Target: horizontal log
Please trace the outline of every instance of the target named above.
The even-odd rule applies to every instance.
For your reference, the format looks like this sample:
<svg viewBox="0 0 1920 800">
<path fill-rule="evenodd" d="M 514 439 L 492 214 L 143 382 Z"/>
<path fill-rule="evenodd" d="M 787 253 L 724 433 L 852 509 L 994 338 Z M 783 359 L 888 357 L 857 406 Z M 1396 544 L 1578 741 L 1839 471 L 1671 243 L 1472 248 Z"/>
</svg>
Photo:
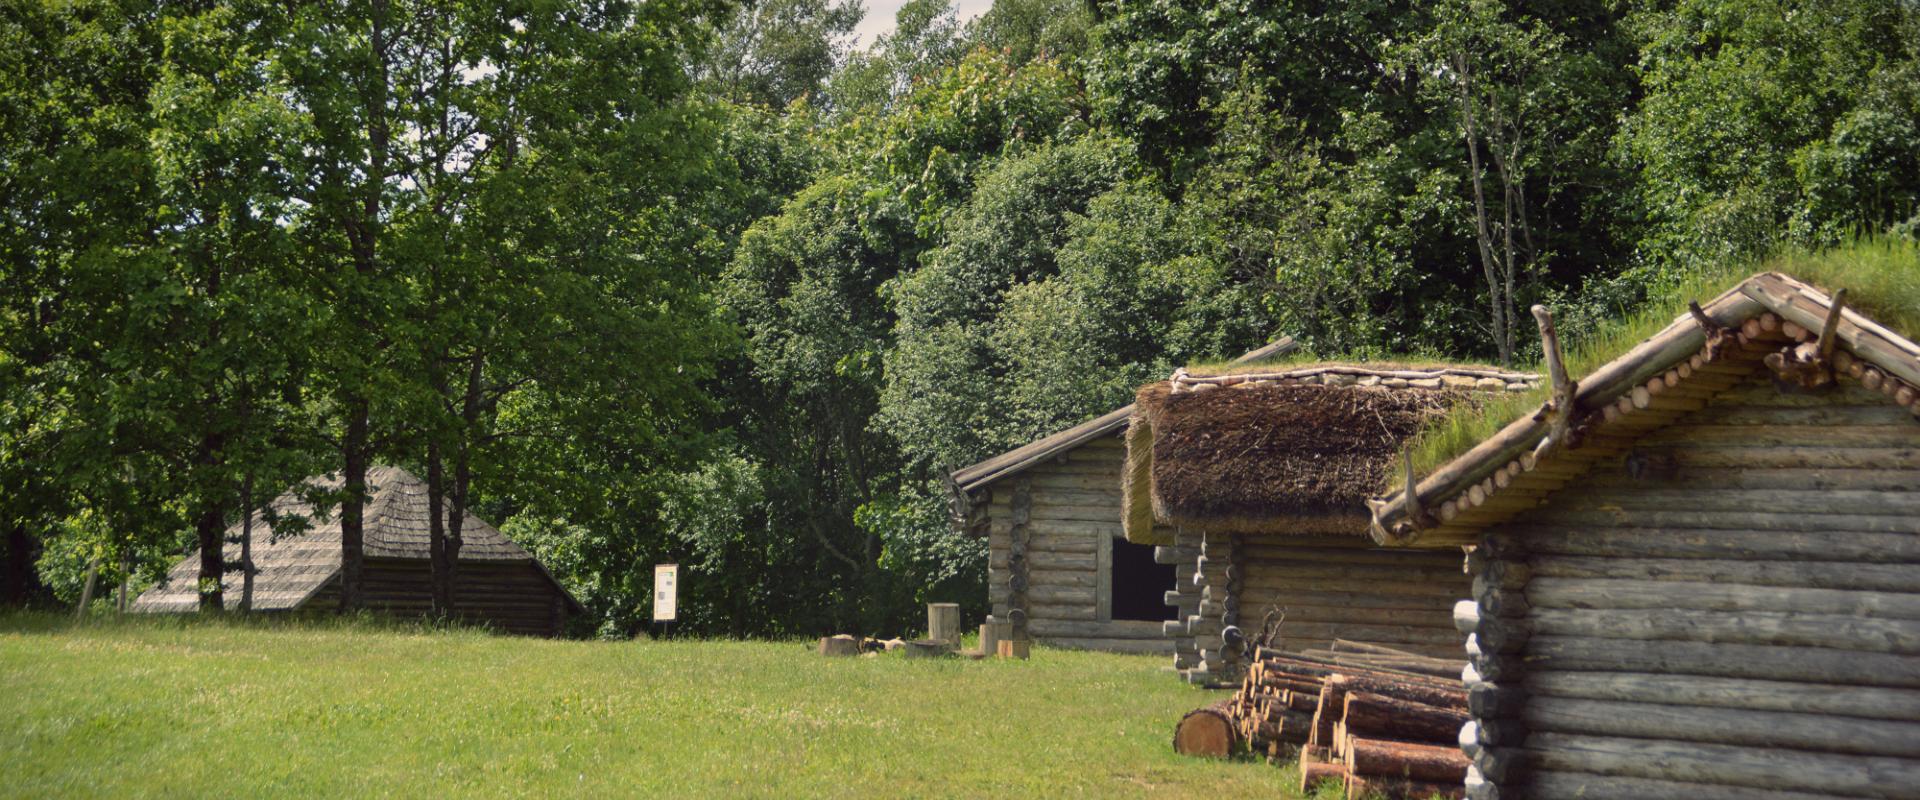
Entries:
<svg viewBox="0 0 1920 800">
<path fill-rule="evenodd" d="M 1027 609 L 1030 622 L 1042 619 L 1067 620 L 1092 620 L 1097 618 L 1096 610 L 1091 603 L 1083 604 L 1060 604 L 1039 601 L 1029 598 Z"/>
<path fill-rule="evenodd" d="M 1785 613 L 1748 611 L 1732 613 L 1678 609 L 1591 610 L 1571 609 L 1538 609 L 1526 621 L 1537 635 L 1636 640 L 1662 640 L 1826 648 L 1879 653 L 1920 654 L 1920 626 L 1911 621 L 1868 618 L 1845 615 Z M 1482 646 L 1490 646 L 1489 632 L 1503 630 L 1502 626 L 1487 626 L 1481 632 Z M 1509 647 L 1493 647 L 1496 652 L 1513 652 Z"/>
<path fill-rule="evenodd" d="M 1728 404 L 1714 403 L 1719 408 L 1710 416 L 1714 426 L 1758 426 L 1791 427 L 1875 425 L 1893 426 L 1913 424 L 1912 416 L 1906 410 L 1864 394 L 1856 397 L 1865 404 L 1831 404 L 1789 407 L 1738 405 L 1730 401 L 1752 396 L 1741 392 L 1729 398 Z"/>
<path fill-rule="evenodd" d="M 1174 647 L 1171 641 L 1165 639 L 1097 638 L 1047 636 L 1038 638 L 1044 645 L 1065 649 L 1094 650 L 1122 653 L 1153 654 L 1170 654 L 1174 652 Z"/>
<path fill-rule="evenodd" d="M 1907 533 L 1860 532 L 1834 529 L 1815 531 L 1781 531 L 1718 529 L 1558 526 L 1544 527 L 1528 523 L 1511 527 L 1512 534 L 1525 537 L 1534 552 L 1543 555 L 1673 558 L 1730 558 L 1742 560 L 1816 560 L 1876 563 L 1920 563 L 1920 536 Z M 1803 517 L 1800 522 L 1809 527 L 1820 524 L 1818 517 Z"/>
<path fill-rule="evenodd" d="M 1525 745 L 1534 769 L 1579 772 L 1768 789 L 1821 792 L 1873 798 L 1912 798 L 1914 787 L 1920 787 L 1920 761 L 1887 757 L 1856 756 L 1646 739 L 1632 739 L 1535 732 Z"/>
<path fill-rule="evenodd" d="M 1865 468 L 1819 469 L 1787 468 L 1759 469 L 1749 467 L 1732 470 L 1689 473 L 1682 472 L 1661 482 L 1668 489 L 1743 490 L 1816 490 L 1827 489 L 1873 491 L 1920 491 L 1920 470 L 1880 469 Z M 1595 472 L 1582 484 L 1597 489 L 1614 489 L 1648 486 L 1645 481 L 1633 479 L 1623 471 Z"/>
<path fill-rule="evenodd" d="M 1036 488 L 1030 499 L 1029 509 L 1037 515 L 1042 509 L 1057 507 L 1101 507 L 1111 509 L 1117 514 L 1120 507 L 1121 497 L 1120 485 L 1117 481 L 1110 484 L 1096 487 L 1081 486 Z M 997 498 L 990 506 L 998 513 L 1011 513 L 1011 498 Z"/>
<path fill-rule="evenodd" d="M 1289 604 L 1284 606 L 1252 602 L 1247 596 L 1242 596 L 1241 616 L 1250 625 L 1259 622 L 1270 606 L 1284 612 L 1284 622 L 1288 624 L 1323 623 L 1335 623 L 1389 625 L 1442 629 L 1451 629 L 1451 624 L 1444 608 L 1438 602 L 1422 609 L 1375 609 L 1326 605 Z"/>
<path fill-rule="evenodd" d="M 1465 593 L 1426 592 L 1421 594 L 1371 594 L 1361 590 L 1370 590 L 1375 587 L 1345 585 L 1342 590 L 1318 591 L 1291 591 L 1249 587 L 1240 592 L 1244 608 L 1255 605 L 1283 607 L 1304 606 L 1445 612 Z"/>
<path fill-rule="evenodd" d="M 1850 616 L 1885 619 L 1920 620 L 1920 596 L 1889 592 L 1642 580 L 1541 577 L 1531 581 L 1526 592 L 1533 606 L 1545 609 L 1669 609 L 1727 612 L 1768 612 Z"/>
<path fill-rule="evenodd" d="M 1684 741 L 1863 755 L 1920 758 L 1920 723 L 1798 713 L 1550 697 L 1531 697 L 1518 716 L 1533 731 Z"/>
<path fill-rule="evenodd" d="M 1327 548 L 1295 548 L 1247 545 L 1242 548 L 1241 557 L 1244 562 L 1252 564 L 1350 564 L 1366 566 L 1405 567 L 1445 570 L 1460 570 L 1460 560 L 1457 553 L 1399 549 Z"/>
<path fill-rule="evenodd" d="M 1294 623 L 1290 621 L 1279 626 L 1279 634 L 1284 642 L 1298 639 L 1325 639 L 1350 638 L 1390 645 L 1402 643 L 1437 645 L 1451 645 L 1459 643 L 1463 638 L 1450 627 L 1426 627 L 1324 623 Z"/>
<path fill-rule="evenodd" d="M 1029 531 L 1038 531 L 1042 530 L 1046 533 L 1068 536 L 1101 536 L 1118 537 L 1122 535 L 1121 524 L 1117 517 L 1112 521 L 1047 520 L 1042 523 L 1030 523 Z M 997 531 L 1010 526 L 1009 522 L 996 518 L 991 524 L 993 530 Z"/>
<path fill-rule="evenodd" d="M 1041 585 L 1030 585 L 1027 591 L 1028 600 L 1035 604 L 1064 605 L 1093 607 L 1096 601 L 1094 588 L 1089 586 L 1075 586 Z"/>
<path fill-rule="evenodd" d="M 1668 641 L 1642 641 L 1536 636 L 1529 643 L 1526 656 L 1536 670 L 1665 673 L 1718 677 L 1815 682 L 1896 688 L 1920 688 L 1920 660 L 1907 656 L 1814 648 Z"/>
<path fill-rule="evenodd" d="M 1096 568 L 1096 554 L 1091 552 L 1083 553 L 1066 553 L 1051 551 L 1035 551 L 1028 554 L 1028 570 L 1051 570 L 1090 571 Z"/>
<path fill-rule="evenodd" d="M 1343 721 L 1349 734 L 1369 737 L 1409 741 L 1447 743 L 1455 740 L 1462 725 L 1470 721 L 1467 709 L 1429 705 L 1372 693 L 1356 692 L 1350 688 L 1345 699 Z"/>
<path fill-rule="evenodd" d="M 1920 468 L 1920 449 L 1868 447 L 1771 446 L 1755 447 L 1689 445 L 1646 449 L 1663 453 L 1671 457 L 1676 466 L 1684 470 L 1699 469 L 1865 468 L 1910 470 Z"/>
<path fill-rule="evenodd" d="M 1748 786 L 1732 786 L 1560 771 L 1536 770 L 1529 777 L 1527 787 L 1532 796 L 1543 798 L 1580 798 L 1584 800 L 1830 800 L 1831 794 L 1760 789 Z"/>
<path fill-rule="evenodd" d="M 1458 781 L 1439 783 L 1366 775 L 1348 775 L 1344 796 L 1348 800 L 1374 800 L 1378 798 L 1417 798 L 1421 800 L 1460 800 L 1464 795 L 1464 790 Z"/>
<path fill-rule="evenodd" d="M 1117 464 L 1109 468 L 1096 468 L 1081 463 L 1071 470 L 1041 468 L 1030 472 L 1033 490 L 1037 493 L 1058 490 L 1103 492 L 1110 491 L 1116 494 L 1116 503 L 1121 484 L 1121 470 Z M 1001 492 L 995 492 L 991 502 L 1005 508 Z"/>
<path fill-rule="evenodd" d="M 1243 591 L 1249 596 L 1257 594 L 1314 594 L 1319 593 L 1372 595 L 1378 597 L 1415 597 L 1442 598 L 1440 607 L 1449 607 L 1452 601 L 1469 595 L 1472 583 L 1464 576 L 1452 576 L 1444 582 L 1434 582 L 1422 580 L 1337 578 L 1310 578 L 1251 575 L 1243 578 Z"/>
<path fill-rule="evenodd" d="M 1768 511 L 1798 513 L 1835 514 L 1861 513 L 1865 509 L 1877 514 L 1908 514 L 1920 512 L 1920 500 L 1902 490 L 1850 489 L 1839 488 L 1819 489 L 1806 487 L 1754 489 L 1696 487 L 1678 488 L 1644 482 L 1639 486 L 1599 487 L 1588 485 L 1564 492 L 1554 500 L 1556 508 L 1584 510 L 1601 509 L 1631 509 L 1697 511 Z"/>
<path fill-rule="evenodd" d="M 1540 556 L 1529 561 L 1533 574 L 1542 577 L 1649 580 L 1668 582 L 1715 583 L 1869 591 L 1920 593 L 1920 571 L 1904 565 L 1869 564 L 1805 561 L 1744 561 L 1721 559 L 1606 558 L 1571 556 Z"/>
<path fill-rule="evenodd" d="M 1406 565 L 1313 564 L 1309 563 L 1286 564 L 1264 562 L 1247 565 L 1246 585 L 1276 588 L 1283 588 L 1299 580 L 1386 581 L 1407 581 L 1458 586 L 1465 586 L 1469 580 L 1458 565 L 1441 567 Z"/>
<path fill-rule="evenodd" d="M 1711 511 L 1689 510 L 1683 502 L 1670 509 L 1581 508 L 1576 505 L 1555 503 L 1527 516 L 1521 524 L 1525 526 L 1580 527 L 1624 526 L 1667 529 L 1692 528 L 1699 529 L 1803 532 L 1817 524 L 1816 530 L 1894 533 L 1920 533 L 1920 517 L 1901 514 L 1803 512 L 1796 508 L 1783 511 Z M 1859 512 L 1870 512 L 1878 509 L 1870 504 L 1859 507 Z M 1790 508 L 1781 506 L 1763 505 L 1756 508 Z"/>
<path fill-rule="evenodd" d="M 1085 589 L 1091 592 L 1098 582 L 1098 576 L 1090 571 L 1039 569 L 1031 569 L 1028 577 L 1029 587 L 1068 587 Z"/>
<path fill-rule="evenodd" d="M 1920 430 L 1909 420 L 1881 425 L 1787 425 L 1769 426 L 1705 424 L 1676 424 L 1649 434 L 1640 441 L 1643 446 L 1696 445 L 1737 447 L 1741 446 L 1882 447 L 1897 443 L 1912 443 L 1920 438 Z"/>
<path fill-rule="evenodd" d="M 1103 621 L 1036 619 L 1029 623 L 1029 631 L 1036 636 L 1057 636 L 1071 638 L 1129 639 L 1148 639 L 1159 641 L 1165 639 L 1162 622 L 1125 620 Z"/>
<path fill-rule="evenodd" d="M 1667 674 L 1535 671 L 1521 681 L 1533 695 L 1546 697 L 1785 712 L 1871 719 L 1920 722 L 1920 690 L 1884 688 L 1823 683 L 1723 678 Z"/>
<path fill-rule="evenodd" d="M 1398 778 L 1431 783 L 1458 784 L 1464 780 L 1469 760 L 1454 746 L 1418 744 L 1367 738 L 1349 735 L 1344 743 L 1349 769 L 1356 775 Z"/>
</svg>

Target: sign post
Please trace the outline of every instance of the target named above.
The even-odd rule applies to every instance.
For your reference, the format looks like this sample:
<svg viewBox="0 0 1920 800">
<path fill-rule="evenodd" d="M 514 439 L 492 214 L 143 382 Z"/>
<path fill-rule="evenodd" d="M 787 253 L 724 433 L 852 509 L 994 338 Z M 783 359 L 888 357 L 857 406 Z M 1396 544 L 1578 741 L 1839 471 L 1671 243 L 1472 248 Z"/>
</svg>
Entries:
<svg viewBox="0 0 1920 800">
<path fill-rule="evenodd" d="M 677 618 L 677 564 L 658 564 L 654 572 L 653 621 L 661 625 L 664 632 Z"/>
</svg>

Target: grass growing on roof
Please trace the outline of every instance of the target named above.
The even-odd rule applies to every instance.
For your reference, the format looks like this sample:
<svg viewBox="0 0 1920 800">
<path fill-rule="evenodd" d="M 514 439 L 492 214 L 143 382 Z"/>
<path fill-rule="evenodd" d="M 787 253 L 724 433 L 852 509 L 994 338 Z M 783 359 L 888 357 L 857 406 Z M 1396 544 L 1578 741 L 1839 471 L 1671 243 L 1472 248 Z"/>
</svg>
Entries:
<svg viewBox="0 0 1920 800">
<path fill-rule="evenodd" d="M 1684 315 L 1689 301 L 1708 301 L 1756 273 L 1771 271 L 1783 273 L 1832 293 L 1843 287 L 1849 290 L 1848 306 L 1909 337 L 1920 332 L 1920 244 L 1910 240 L 1877 237 L 1819 251 L 1798 251 L 1771 258 L 1760 264 L 1717 268 L 1678 276 L 1633 310 L 1575 339 L 1563 332 L 1562 346 L 1570 376 L 1578 380 L 1621 355 Z M 1515 420 L 1537 411 L 1549 396 L 1551 388 L 1544 385 L 1529 392 L 1486 396 L 1475 403 L 1463 404 L 1440 417 L 1409 444 L 1417 473 L 1424 475 L 1464 453 Z M 1383 477 L 1386 492 L 1404 486 L 1403 468 Z M 1545 374 L 1545 364 L 1533 364 L 1522 370 Z"/>
<path fill-rule="evenodd" d="M 579 642 L 490 636 L 474 631 L 349 623 L 253 622 L 147 617 L 74 626 L 60 616 L 0 614 L 0 748 L 0 797 L 404 796 L 1019 797 L 1044 796 L 1297 797 L 1298 771 L 1251 761 L 1217 762 L 1173 755 L 1172 725 L 1187 711 L 1225 695 L 1185 686 L 1165 670 L 1166 658 L 1036 649 L 1032 661 L 909 660 L 899 657 L 825 659 L 801 642 Z"/>
<path fill-rule="evenodd" d="M 1497 365 L 1468 361 L 1454 361 L 1432 358 L 1402 356 L 1391 359 L 1373 359 L 1349 356 L 1322 357 L 1296 350 L 1283 356 L 1251 363 L 1235 363 L 1228 361 L 1207 361 L 1186 366 L 1188 373 L 1195 376 L 1239 375 L 1260 372 L 1272 372 L 1326 366 L 1344 366 L 1380 370 L 1436 370 L 1448 368 L 1506 371 Z"/>
</svg>

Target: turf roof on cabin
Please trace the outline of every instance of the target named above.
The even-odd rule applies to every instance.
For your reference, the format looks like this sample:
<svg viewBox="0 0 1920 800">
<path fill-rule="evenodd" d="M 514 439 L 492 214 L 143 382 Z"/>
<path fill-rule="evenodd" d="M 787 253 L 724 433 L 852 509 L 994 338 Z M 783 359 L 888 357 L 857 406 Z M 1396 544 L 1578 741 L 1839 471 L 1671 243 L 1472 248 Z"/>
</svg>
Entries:
<svg viewBox="0 0 1920 800">
<path fill-rule="evenodd" d="M 1128 539 L 1152 544 L 1154 523 L 1230 532 L 1363 535 L 1370 518 L 1365 503 L 1407 440 L 1448 409 L 1474 398 L 1532 385 L 1535 376 L 1480 368 L 1429 367 L 1410 370 L 1341 363 L 1300 366 L 1283 371 L 1235 376 L 1188 377 L 1185 373 L 1140 389 L 1128 438 L 1128 464 L 1123 489 Z"/>
<path fill-rule="evenodd" d="M 1920 331 L 1920 241 L 1894 238 L 1866 239 L 1826 250 L 1792 252 L 1770 258 L 1756 269 L 1791 275 L 1830 292 L 1843 286 L 1850 290 L 1849 306 L 1897 330 Z M 1687 314 L 1687 303 L 1736 290 L 1756 273 L 1752 265 L 1725 265 L 1682 276 L 1623 314 L 1590 331 L 1570 336 L 1569 331 L 1561 330 L 1568 370 L 1576 380 L 1626 354 L 1635 346 Z M 1456 407 L 1430 421 L 1428 427 L 1406 444 L 1418 472 L 1423 474 L 1460 456 L 1507 425 L 1535 414 L 1548 397 L 1544 384 L 1527 393 L 1514 394 L 1473 405 Z M 1403 487 L 1403 475 L 1383 475 L 1377 492 L 1392 493 Z M 1520 365 L 1520 369 L 1544 373 L 1544 365 Z"/>
<path fill-rule="evenodd" d="M 1836 336 L 1841 350 L 1915 383 L 1920 383 L 1920 345 L 1895 331 L 1920 328 L 1920 243 L 1902 240 L 1871 240 L 1817 253 L 1796 253 L 1769 261 L 1774 270 L 1751 275 L 1722 270 L 1689 278 L 1633 315 L 1603 328 L 1567 351 L 1568 370 L 1576 385 L 1576 407 L 1586 412 L 1617 399 L 1623 390 L 1673 365 L 1652 355 L 1655 342 L 1683 334 L 1705 339 L 1684 304 L 1695 298 L 1714 298 L 1701 306 L 1718 325 L 1734 326 L 1762 312 L 1777 312 L 1784 318 L 1796 314 L 1804 327 L 1815 328 L 1831 309 L 1832 292 L 1843 287 L 1850 291 Z M 1502 463 L 1510 444 L 1539 440 L 1546 427 L 1545 386 L 1477 407 L 1460 407 L 1437 417 L 1408 446 L 1415 460 L 1421 504 L 1429 510 L 1458 495 L 1460 488 Z M 1409 522 L 1404 475 L 1392 475 L 1379 488 L 1371 534 L 1378 540 L 1389 544 Z M 1446 536 L 1419 536 L 1425 547 L 1456 544 Z"/>
</svg>

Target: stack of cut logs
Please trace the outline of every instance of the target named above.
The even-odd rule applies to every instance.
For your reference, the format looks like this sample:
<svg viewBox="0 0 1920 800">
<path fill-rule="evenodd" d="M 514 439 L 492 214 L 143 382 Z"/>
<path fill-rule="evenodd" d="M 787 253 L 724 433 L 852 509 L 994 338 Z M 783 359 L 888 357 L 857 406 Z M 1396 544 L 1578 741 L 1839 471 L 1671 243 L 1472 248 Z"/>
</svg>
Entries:
<svg viewBox="0 0 1920 800">
<path fill-rule="evenodd" d="M 1438 670 L 1440 661 L 1362 644 L 1369 652 L 1317 651 L 1311 654 L 1287 654 L 1263 649 L 1249 667 L 1245 681 L 1232 697 L 1188 713 L 1176 727 L 1174 749 L 1185 754 L 1227 756 L 1244 748 L 1277 763 L 1298 751 L 1303 793 L 1328 780 L 1343 782 L 1348 798 L 1460 798 L 1469 761 L 1457 746 L 1458 731 L 1469 720 L 1467 695 L 1458 680 L 1420 673 Z M 1457 675 L 1459 664 L 1448 664 Z"/>
</svg>

